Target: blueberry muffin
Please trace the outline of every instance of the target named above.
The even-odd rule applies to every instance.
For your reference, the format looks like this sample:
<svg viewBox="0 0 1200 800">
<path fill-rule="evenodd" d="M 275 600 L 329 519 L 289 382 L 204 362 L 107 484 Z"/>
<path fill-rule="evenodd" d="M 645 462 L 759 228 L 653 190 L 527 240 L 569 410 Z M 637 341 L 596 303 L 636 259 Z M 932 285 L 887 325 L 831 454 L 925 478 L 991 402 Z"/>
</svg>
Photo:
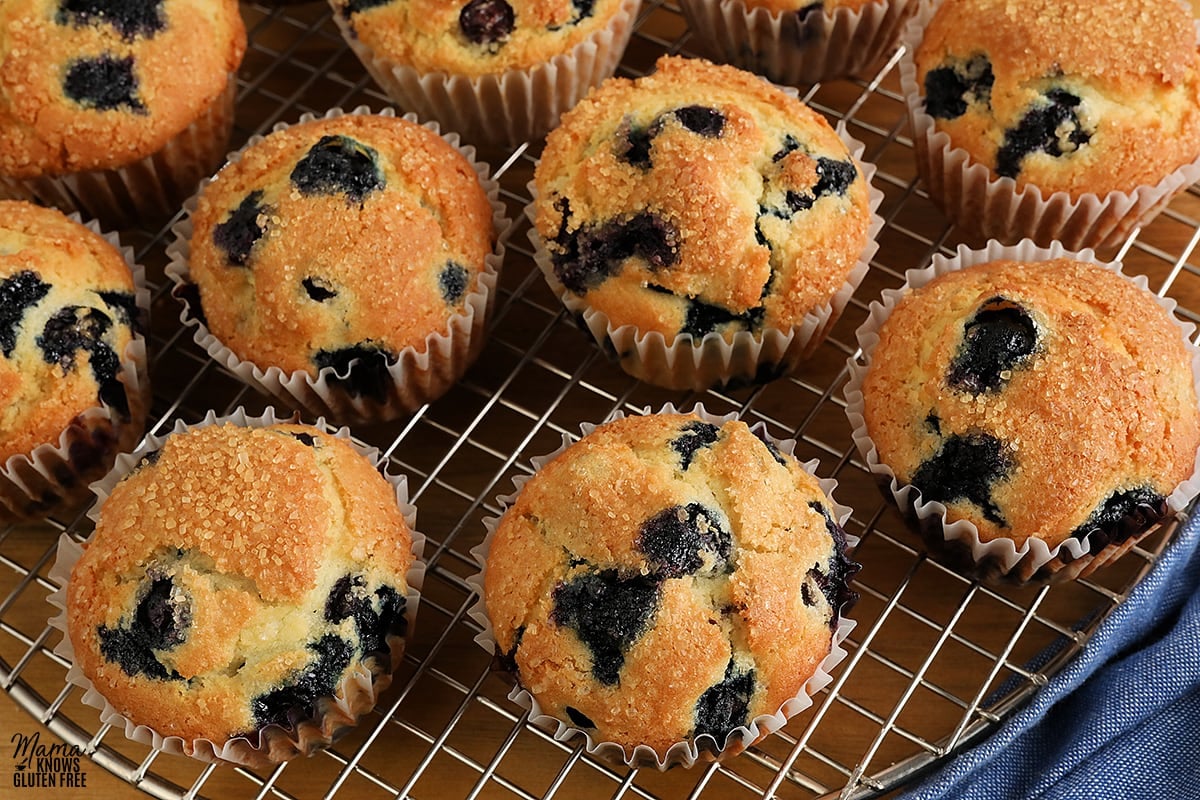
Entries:
<svg viewBox="0 0 1200 800">
<path fill-rule="evenodd" d="M 997 227 L 1010 224 L 1006 211 L 979 212 L 987 198 L 971 199 L 971 186 L 959 187 L 963 168 L 979 164 L 982 186 L 975 190 L 1005 196 L 1033 192 L 1043 199 L 1064 192 L 1063 201 L 1101 203 L 1110 192 L 1129 194 L 1149 190 L 1200 156 L 1200 56 L 1192 13 L 1177 0 L 1039 0 L 1018 4 L 997 0 L 948 0 L 926 10 L 913 30 L 914 62 L 908 69 L 918 149 L 928 153 L 918 160 L 935 196 L 955 221 L 990 236 L 1013 240 L 1030 231 L 1044 244 L 1056 230 L 1038 228 L 1038 220 L 1016 219 L 1013 231 Z M 1111 233 L 1100 229 L 1085 239 L 1068 240 L 1068 246 L 1097 242 Z M 966 167 L 946 159 L 949 150 L 962 150 Z M 1135 210 L 1130 223 L 1148 220 L 1144 208 Z M 1013 181 L 989 188 L 1003 178 Z"/>
<path fill-rule="evenodd" d="M 1119 547 L 1138 538 L 1166 516 L 1188 500 L 1172 494 L 1195 471 L 1200 431 L 1192 353 L 1179 326 L 1152 295 L 1115 271 L 1067 257 L 1035 262 L 996 260 L 948 272 L 904 294 L 881 325 L 861 386 L 862 416 L 878 462 L 889 470 L 898 486 L 911 486 L 919 493 L 918 506 L 935 501 L 945 506 L 945 524 L 966 520 L 976 531 L 980 543 L 1008 540 L 1022 558 L 1036 541 L 1045 563 L 1031 576 L 1028 562 L 1012 570 L 1013 578 L 1044 578 L 1076 558 L 1108 560 Z M 930 539 L 938 549 L 952 551 L 942 530 L 933 530 Z M 985 575 L 995 565 L 979 565 Z M 1086 566 L 1080 560 L 1069 575 Z"/>
<path fill-rule="evenodd" d="M 402 653 L 410 597 L 406 576 L 413 562 L 412 536 L 391 484 L 345 441 L 306 425 L 280 424 L 258 427 L 218 424 L 175 433 L 157 450 L 147 453 L 113 488 L 98 512 L 95 532 L 72 569 L 66 591 L 66 621 L 75 662 L 95 688 L 122 716 L 165 737 L 180 737 L 188 755 L 199 750 L 198 740 L 209 741 L 224 758 L 259 765 L 313 750 L 367 711 L 387 685 Z"/>
<path fill-rule="evenodd" d="M 424 0 L 330 0 L 343 34 L 376 81 L 401 107 L 437 121 L 479 144 L 512 144 L 543 136 L 588 89 L 614 73 L 632 30 L 641 0 Z"/>
<path fill-rule="evenodd" d="M 168 216 L 218 163 L 226 150 L 232 120 L 233 77 L 244 52 L 246 36 L 236 0 L 162 0 L 110 3 L 93 0 L 21 0 L 0 6 L 0 196 L 33 199 L 120 225 Z"/>
<path fill-rule="evenodd" d="M 846 586 L 855 566 L 845 558 L 845 537 L 818 482 L 795 459 L 736 420 L 714 425 L 693 414 L 663 414 L 622 419 L 599 427 L 543 465 L 523 487 L 494 530 L 486 560 L 483 595 L 498 654 L 544 712 L 589 735 L 594 743 L 613 742 L 630 752 L 639 745 L 652 748 L 661 762 L 675 743 L 686 742 L 696 752 L 733 755 L 756 740 L 746 727 L 763 715 L 773 715 L 798 694 L 829 653 L 840 615 L 854 596 Z"/>
<path fill-rule="evenodd" d="M 132 449 L 142 434 L 148 395 L 143 337 L 146 297 L 140 298 L 129 263 L 110 240 L 56 211 L 17 201 L 0 201 L 0 404 L 6 411 L 0 430 L 0 504 L 16 516 L 36 516 L 74 504 L 85 496 L 88 482 L 108 472 L 118 451 Z"/>
<path fill-rule="evenodd" d="M 391 418 L 435 398 L 460 376 L 480 350 L 498 260 L 493 208 L 474 165 L 437 133 L 407 120 L 388 116 L 357 114 L 304 122 L 276 132 L 253 144 L 204 188 L 192 215 L 189 251 L 178 277 L 194 283 L 196 293 L 186 293 L 191 313 L 235 358 L 255 365 L 261 385 L 293 403 L 340 417 Z M 298 372 L 322 397 L 289 394 L 279 385 Z M 262 374 L 272 368 L 281 375 L 273 383 Z"/>
<path fill-rule="evenodd" d="M 902 25 L 918 6 L 918 0 L 732 0 L 681 0 L 680 5 L 699 48 L 715 59 L 759 73 L 781 84 L 811 83 L 855 74 L 868 67 L 893 48 Z"/>
<path fill-rule="evenodd" d="M 612 78 L 571 111 L 549 138 L 535 173 L 532 213 L 541 247 L 540 267 L 569 310 L 581 315 L 595 338 L 617 354 L 623 367 L 636 377 L 672 388 L 706 388 L 714 384 L 768 379 L 784 373 L 821 340 L 865 272 L 872 217 L 868 178 L 863 166 L 824 119 L 793 96 L 749 73 L 697 59 L 662 57 L 654 73 L 635 80 Z M 713 360 L 727 364 L 714 373 Z M 725 351 L 714 359 L 706 350 Z"/>
</svg>

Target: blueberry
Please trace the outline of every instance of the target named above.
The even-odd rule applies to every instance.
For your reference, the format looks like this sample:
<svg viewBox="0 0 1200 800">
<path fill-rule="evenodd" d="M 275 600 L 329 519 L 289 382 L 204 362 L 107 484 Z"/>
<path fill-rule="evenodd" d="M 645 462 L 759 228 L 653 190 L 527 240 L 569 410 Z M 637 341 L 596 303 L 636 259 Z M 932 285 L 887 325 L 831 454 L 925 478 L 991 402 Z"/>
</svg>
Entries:
<svg viewBox="0 0 1200 800">
<path fill-rule="evenodd" d="M 1014 465 L 1005 445 L 998 439 L 983 432 L 964 435 L 954 435 L 945 440 L 937 453 L 918 468 L 911 481 L 926 501 L 952 502 L 965 499 L 981 508 L 984 518 L 1000 526 L 1008 525 L 990 496 L 993 484 L 1009 475 Z"/>
<path fill-rule="evenodd" d="M 552 595 L 554 606 L 550 618 L 556 625 L 573 629 L 592 655 L 592 674 L 604 685 L 617 685 L 624 660 L 624 653 L 644 633 L 657 610 L 660 600 L 661 584 L 658 578 L 640 574 L 624 577 L 614 569 L 581 574 L 556 586 Z"/>
<path fill-rule="evenodd" d="M 715 425 L 697 420 L 693 420 L 684 425 L 681 430 L 680 435 L 671 441 L 670 446 L 680 455 L 680 467 L 683 471 L 688 469 L 698 449 L 709 447 L 717 441 L 719 434 L 719 428 Z"/>
<path fill-rule="evenodd" d="M 246 266 L 254 244 L 266 233 L 262 223 L 269 209 L 261 203 L 264 193 L 260 190 L 254 190 L 244 198 L 225 220 L 214 227 L 213 240 L 215 246 L 224 252 L 229 263 L 238 266 Z"/>
<path fill-rule="evenodd" d="M 352 14 L 380 6 L 386 5 L 393 0 L 346 0 L 342 10 L 344 17 L 348 19 Z"/>
<path fill-rule="evenodd" d="M 789 214 L 779 209 L 773 209 L 769 212 L 779 217 L 785 219 L 798 212 L 807 210 L 811 208 L 817 198 L 813 195 L 792 190 L 785 191 L 785 201 Z"/>
<path fill-rule="evenodd" d="M 96 22 L 111 24 L 128 42 L 139 36 L 151 37 L 165 28 L 166 21 L 163 11 L 163 0 L 61 0 L 56 20 L 60 24 L 73 24 L 80 27 Z"/>
<path fill-rule="evenodd" d="M 565 710 L 568 717 L 575 725 L 581 728 L 589 728 L 593 729 L 596 727 L 594 722 L 588 717 L 577 709 L 568 705 Z"/>
<path fill-rule="evenodd" d="M 676 109 L 672 113 L 675 117 L 685 128 L 706 138 L 716 138 L 721 135 L 726 119 L 722 113 L 714 108 L 698 105 L 692 105 Z"/>
<path fill-rule="evenodd" d="M 169 671 L 159 662 L 148 644 L 142 640 L 137 633 L 123 628 L 108 628 L 100 625 L 97 630 L 100 641 L 100 650 L 105 659 L 120 666 L 123 672 L 132 677 L 143 676 L 158 680 L 182 680 L 181 676 L 173 670 Z"/>
<path fill-rule="evenodd" d="M 63 90 L 66 96 L 86 109 L 105 111 L 123 108 L 138 113 L 146 113 L 145 106 L 137 96 L 138 82 L 133 70 L 134 60 L 132 56 L 121 58 L 107 54 L 92 58 L 81 58 L 69 62 L 63 84 Z"/>
<path fill-rule="evenodd" d="M 168 576 L 153 579 L 149 590 L 137 606 L 131 632 L 138 634 L 151 648 L 163 650 L 172 649 L 185 641 L 192 619 L 191 601 L 185 592 L 176 586 Z"/>
<path fill-rule="evenodd" d="M 851 160 L 842 161 L 825 157 L 818 157 L 816 169 L 819 178 L 813 189 L 814 195 L 818 198 L 831 195 L 840 196 L 845 194 L 852 183 L 856 180 L 858 173 L 856 166 Z"/>
<path fill-rule="evenodd" d="M 302 286 L 307 296 L 315 302 L 324 302 L 337 296 L 338 292 L 330 287 L 323 279 L 312 277 L 307 277 L 302 280 Z"/>
<path fill-rule="evenodd" d="M 476 44 L 492 44 L 506 40 L 515 27 L 515 15 L 512 6 L 505 0 L 472 0 L 461 9 L 459 17 L 459 26 L 466 38 Z"/>
<path fill-rule="evenodd" d="M 717 513 L 698 503 L 690 503 L 686 506 L 676 506 L 665 509 L 644 522 L 634 545 L 645 555 L 658 575 L 665 578 L 675 578 L 699 572 L 705 565 L 705 554 L 713 561 L 708 573 L 720 572 L 728 565 L 732 549 L 732 534 L 722 527 Z"/>
<path fill-rule="evenodd" d="M 325 620 L 335 624 L 347 618 L 353 618 L 359 638 L 359 646 L 363 653 L 387 652 L 386 636 L 391 633 L 402 635 L 405 621 L 404 614 L 406 599 L 390 586 L 382 586 L 372 594 L 367 591 L 364 578 L 360 575 L 345 575 L 336 582 L 326 603 L 324 614 Z"/>
<path fill-rule="evenodd" d="M 620 160 L 644 170 L 648 170 L 653 166 L 650 152 L 653 140 L 662 130 L 661 120 L 657 119 L 646 127 L 635 127 L 628 116 L 618 128 L 614 149 L 616 157 Z"/>
<path fill-rule="evenodd" d="M 341 386 L 352 396 L 372 398 L 381 403 L 385 401 L 391 381 L 388 367 L 398 359 L 396 355 L 369 342 L 362 343 L 336 350 L 320 350 L 313 357 L 313 362 L 319 371 L 331 366 L 335 373 L 329 377 L 330 384 Z"/>
<path fill-rule="evenodd" d="M 749 705 L 756 688 L 755 671 L 738 672 L 731 658 L 722 681 L 706 690 L 697 701 L 695 708 L 695 719 L 694 736 L 709 735 L 715 738 L 719 746 L 723 746 L 729 733 L 736 728 L 746 725 L 748 721 Z"/>
<path fill-rule="evenodd" d="M 82 306 L 69 306 L 61 309 L 47 320 L 42 332 L 35 340 L 47 363 L 56 364 L 66 373 L 74 369 L 78 352 L 83 351 L 90 353 L 89 361 L 92 374 L 99 388 L 99 398 L 128 417 L 129 411 L 128 401 L 123 384 L 117 378 L 120 368 L 120 358 L 102 338 L 112 326 L 112 318 L 98 309 Z"/>
<path fill-rule="evenodd" d="M 385 180 L 377 162 L 377 152 L 372 148 L 349 137 L 340 135 L 326 135 L 321 138 L 295 166 L 290 176 L 292 184 L 303 194 L 307 196 L 345 194 L 350 201 L 361 204 L 368 194 L 385 186 Z"/>
<path fill-rule="evenodd" d="M 294 439 L 299 441 L 306 446 L 316 448 L 317 446 L 317 438 L 310 434 L 299 432 L 294 432 L 290 434 Z"/>
<path fill-rule="evenodd" d="M 1091 552 L 1097 552 L 1110 544 L 1123 542 L 1143 532 L 1164 518 L 1168 511 L 1166 498 L 1147 486 L 1142 486 L 1123 491 L 1116 491 L 1106 498 L 1070 536 L 1081 541 L 1090 540 Z"/>
<path fill-rule="evenodd" d="M 963 340 L 951 364 L 947 380 L 951 387 L 974 394 L 997 390 L 1006 380 L 1009 372 L 1027 361 L 1038 346 L 1038 332 L 1034 321 L 1024 309 L 1002 297 L 997 296 L 986 300 L 964 326 Z"/>
<path fill-rule="evenodd" d="M 963 65 L 940 67 L 929 71 L 925 78 L 925 105 L 927 113 L 934 118 L 951 120 L 963 115 L 970 104 L 977 102 L 990 106 L 990 95 L 994 77 L 990 61 L 984 55 L 976 55 Z"/>
<path fill-rule="evenodd" d="M 136 330 L 141 330 L 142 326 L 141 322 L 142 316 L 141 311 L 137 305 L 134 293 L 119 291 L 97 291 L 98 295 L 114 314 L 117 321 Z"/>
<path fill-rule="evenodd" d="M 16 345 L 17 333 L 26 310 L 34 306 L 49 293 L 51 286 L 42 281 L 38 273 L 30 270 L 24 270 L 0 281 L 0 347 L 6 357 L 11 356 Z"/>
<path fill-rule="evenodd" d="M 593 15 L 595 0 L 572 0 L 572 6 L 575 12 L 572 23 L 575 24 Z"/>
<path fill-rule="evenodd" d="M 438 275 L 438 284 L 444 301 L 450 305 L 456 304 L 466 292 L 469 282 L 469 273 L 465 266 L 450 260 Z"/>
<path fill-rule="evenodd" d="M 739 315 L 723 307 L 692 299 L 689 304 L 685 321 L 680 330 L 680 334 L 689 334 L 696 338 L 701 338 L 708 333 L 712 332 L 723 326 L 732 325 L 737 330 L 754 330 L 761 324 L 766 309 L 762 307 L 754 307 Z"/>
<path fill-rule="evenodd" d="M 567 230 L 570 210 L 565 197 L 556 204 L 563 213 L 563 222 L 554 240 L 559 249 L 551 255 L 555 274 L 567 289 L 581 296 L 621 270 L 624 261 L 636 255 L 643 259 L 651 270 L 655 271 L 672 266 L 678 260 L 679 236 L 673 225 L 644 210 L 627 219 L 580 227 L 572 233 Z"/>
<path fill-rule="evenodd" d="M 809 588 L 810 581 L 824 596 L 831 611 L 829 622 L 831 628 L 836 628 L 839 614 L 848 610 L 858 601 L 858 594 L 849 588 L 851 578 L 858 572 L 860 565 L 848 559 L 845 554 L 847 543 L 845 532 L 822 503 L 813 500 L 808 506 L 821 514 L 824 519 L 826 528 L 833 542 L 832 551 L 828 571 L 822 570 L 819 564 L 815 564 L 808 570 L 805 583 L 801 586 L 803 602 L 810 607 L 816 604 Z"/>
<path fill-rule="evenodd" d="M 256 697 L 251 702 L 251 710 L 256 723 L 261 727 L 272 723 L 285 724 L 313 714 L 316 701 L 322 697 L 331 695 L 352 659 L 355 649 L 350 643 L 333 634 L 328 634 L 307 647 L 316 655 L 305 668 L 291 678 L 287 684 Z"/>
<path fill-rule="evenodd" d="M 1030 109 L 1021 119 L 1015 128 L 1005 131 L 1003 143 L 997 152 L 996 161 L 996 172 L 1002 176 L 1015 178 L 1020 170 L 1022 160 L 1031 153 L 1041 151 L 1055 157 L 1076 151 L 1081 146 L 1090 141 L 1091 133 L 1084 128 L 1077 111 L 1081 101 L 1079 97 L 1061 89 L 1053 89 L 1045 95 L 1046 103 Z"/>
<path fill-rule="evenodd" d="M 780 149 L 772 156 L 772 162 L 776 163 L 783 160 L 789 154 L 800 148 L 800 144 L 797 138 L 791 134 L 785 134 Z"/>
</svg>

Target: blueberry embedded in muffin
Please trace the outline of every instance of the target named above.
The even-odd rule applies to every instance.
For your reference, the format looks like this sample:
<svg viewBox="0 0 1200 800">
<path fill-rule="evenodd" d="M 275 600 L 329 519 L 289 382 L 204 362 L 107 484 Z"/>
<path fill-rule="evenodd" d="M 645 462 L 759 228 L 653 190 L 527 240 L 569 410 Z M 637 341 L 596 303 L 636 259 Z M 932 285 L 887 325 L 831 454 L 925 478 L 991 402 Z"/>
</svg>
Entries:
<svg viewBox="0 0 1200 800">
<path fill-rule="evenodd" d="M 714 423 L 685 413 L 626 418 L 600 427 L 538 469 L 495 527 L 486 556 L 483 596 L 500 659 L 545 712 L 586 731 L 594 743 L 615 742 L 629 752 L 638 745 L 653 747 L 661 761 L 677 742 L 721 752 L 729 734 L 762 714 L 774 714 L 793 697 L 828 652 L 839 615 L 854 601 L 847 584 L 856 567 L 845 558 L 845 534 L 829 514 L 830 501 L 795 459 L 770 446 L 740 422 Z M 780 649 L 777 635 L 790 643 Z"/>
</svg>

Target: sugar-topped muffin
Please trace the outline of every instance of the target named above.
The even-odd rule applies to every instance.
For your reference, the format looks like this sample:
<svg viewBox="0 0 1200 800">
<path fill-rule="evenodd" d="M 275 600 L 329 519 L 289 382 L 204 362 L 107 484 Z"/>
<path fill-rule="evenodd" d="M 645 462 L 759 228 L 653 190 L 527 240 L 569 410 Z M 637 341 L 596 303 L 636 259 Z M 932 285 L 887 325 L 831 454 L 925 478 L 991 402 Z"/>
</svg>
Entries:
<svg viewBox="0 0 1200 800">
<path fill-rule="evenodd" d="M 145 321 L 130 265 L 115 245 L 97 233 L 56 211 L 17 201 L 0 201 L 0 405 L 5 410 L 0 430 L 0 501 L 18 515 L 43 513 L 86 493 L 87 483 L 106 473 L 118 451 L 132 448 L 142 434 L 148 395 L 142 334 Z M 33 477 L 25 468 L 34 449 L 44 445 L 58 447 L 66 435 L 63 453 L 40 456 L 41 474 Z"/>
<path fill-rule="evenodd" d="M 495 143 L 510 145 L 543 136 L 588 89 L 614 73 L 632 31 L 641 0 L 368 0 L 329 0 L 345 39 L 380 86 L 401 107 L 433 120 L 481 145 Z"/>
<path fill-rule="evenodd" d="M 263 371 L 275 367 L 287 377 L 300 372 L 336 393 L 371 401 L 380 415 L 391 416 L 438 396 L 466 369 L 482 345 L 482 328 L 498 263 L 493 254 L 497 239 L 491 202 L 471 161 L 431 129 L 397 117 L 355 114 L 304 122 L 273 133 L 248 148 L 204 189 L 193 214 L 185 277 L 198 288 L 191 311 L 231 354 Z M 423 367 L 415 373 L 403 371 L 422 358 Z"/>
<path fill-rule="evenodd" d="M 881 324 L 862 384 L 863 417 L 879 463 L 892 470 L 898 485 L 915 487 L 922 503 L 935 501 L 946 506 L 946 524 L 965 519 L 978 531 L 979 541 L 1010 540 L 1020 553 L 1035 539 L 1051 550 L 1072 539 L 1092 556 L 1139 536 L 1168 514 L 1167 498 L 1195 471 L 1200 424 L 1190 350 L 1180 327 L 1150 293 L 1113 270 L 1068 257 L 1038 261 L 995 260 L 947 272 L 905 293 Z M 1073 560 L 1064 548 L 1060 562 Z"/>
<path fill-rule="evenodd" d="M 562 125 L 551 133 L 535 174 L 536 197 L 531 211 L 543 250 L 540 266 L 569 309 L 581 314 L 600 343 L 625 326 L 635 332 L 636 344 L 612 343 L 625 369 L 640 378 L 674 387 L 704 388 L 714 383 L 777 376 L 820 340 L 864 273 L 871 218 L 868 181 L 863 166 L 824 119 L 793 96 L 750 73 L 696 59 L 662 57 L 655 72 L 636 80 L 612 78 L 564 117 Z M 735 344 L 739 337 L 751 340 L 757 352 L 732 360 L 724 374 L 712 375 L 702 367 L 687 368 L 696 348 Z M 662 368 L 663 357 L 636 351 L 655 333 L 666 347 L 683 350 L 670 370 Z M 762 337 L 772 330 L 789 339 L 775 350 Z"/>
<path fill-rule="evenodd" d="M 1038 0 L 1016 4 L 1000 0 L 942 0 L 922 8 L 903 36 L 913 59 L 901 63 L 902 82 L 913 121 L 918 165 L 932 197 L 966 232 L 1013 243 L 1026 236 L 1045 246 L 1058 239 L 1070 248 L 1116 244 L 1135 224 L 1147 222 L 1179 191 L 1200 177 L 1200 62 L 1194 18 L 1188 6 L 1176 0 Z"/>
<path fill-rule="evenodd" d="M 258 427 L 217 424 L 174 433 L 118 482 L 98 511 L 96 530 L 72 570 L 66 592 L 67 625 L 77 667 L 117 712 L 165 737 L 182 737 L 186 753 L 196 752 L 195 740 L 206 740 L 231 759 L 259 764 L 310 751 L 370 708 L 400 659 L 407 622 L 408 571 L 413 562 L 412 536 L 391 484 L 345 441 L 308 425 L 280 424 Z M 232 751 L 224 745 L 241 736 L 247 741 Z"/>
<path fill-rule="evenodd" d="M 115 3 L 74 0 L 23 0 L 0 5 L 0 192 L 13 197 L 36 198 L 99 218 L 133 222 L 139 212 L 170 214 L 203 176 L 209 173 L 226 147 L 233 87 L 231 78 L 242 58 L 247 38 L 236 0 L 162 0 Z M 55 176 L 75 176 L 75 181 L 54 181 Z"/>
<path fill-rule="evenodd" d="M 545 713 L 589 734 L 594 743 L 614 742 L 629 751 L 644 744 L 665 760 L 672 745 L 686 741 L 702 752 L 735 754 L 756 739 L 745 728 L 759 716 L 775 714 L 797 694 L 829 653 L 839 614 L 853 597 L 846 584 L 855 567 L 844 555 L 845 540 L 832 504 L 815 479 L 793 458 L 737 420 L 714 425 L 693 414 L 662 414 L 626 418 L 602 425 L 543 465 L 523 487 L 496 527 L 486 558 L 483 597 L 500 657 Z"/>
</svg>

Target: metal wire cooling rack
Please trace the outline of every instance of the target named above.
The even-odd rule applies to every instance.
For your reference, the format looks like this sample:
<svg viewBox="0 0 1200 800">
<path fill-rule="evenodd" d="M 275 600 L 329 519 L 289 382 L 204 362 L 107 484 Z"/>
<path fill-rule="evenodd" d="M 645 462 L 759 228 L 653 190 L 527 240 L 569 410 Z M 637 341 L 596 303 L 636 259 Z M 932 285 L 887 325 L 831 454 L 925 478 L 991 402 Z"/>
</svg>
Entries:
<svg viewBox="0 0 1200 800">
<path fill-rule="evenodd" d="M 1091 579 L 1049 589 L 994 590 L 967 581 L 930 559 L 882 498 L 856 458 L 842 410 L 843 367 L 868 301 L 955 239 L 916 181 L 893 57 L 868 79 L 806 87 L 805 100 L 831 118 L 844 120 L 877 165 L 886 224 L 871 272 L 830 339 L 797 376 L 754 389 L 697 396 L 665 392 L 633 382 L 604 358 L 563 312 L 532 264 L 522 221 L 511 239 L 491 341 L 477 365 L 447 397 L 394 425 L 356 429 L 356 435 L 384 450 L 395 469 L 408 474 L 430 565 L 414 642 L 394 685 L 377 710 L 335 748 L 265 773 L 160 755 L 99 724 L 98 713 L 63 685 L 66 665 L 54 655 L 45 596 L 55 588 L 46 578 L 59 531 L 87 536 L 87 520 L 52 520 L 48 525 L 0 530 L 0 686 L 36 719 L 118 777 L 157 797 L 654 798 L 864 798 L 885 794 L 987 734 L 1076 654 L 1097 625 L 1145 574 L 1174 532 L 1165 529 Z M 472 639 L 469 550 L 483 535 L 482 517 L 497 512 L 492 498 L 509 490 L 512 475 L 530 472 L 529 457 L 549 452 L 584 422 L 671 402 L 688 406 L 694 401 L 767 424 L 773 436 L 798 438 L 798 455 L 821 458 L 820 474 L 839 479 L 838 499 L 856 508 L 848 529 L 862 538 L 854 557 L 865 566 L 854 584 L 862 599 L 852 614 L 859 622 L 833 684 L 780 733 L 725 764 L 659 773 L 618 768 L 589 758 L 578 743 L 559 744 L 529 725 Z M 243 4 L 252 40 L 239 81 L 239 140 L 308 111 L 387 105 L 340 39 L 324 4 L 275 7 Z M 214 365 L 182 329 L 161 273 L 168 230 L 124 232 L 155 284 L 151 371 L 155 386 L 154 431 L 242 405 L 257 412 L 267 402 Z M 1200 237 L 1200 198 L 1190 192 L 1116 253 L 1131 272 L 1148 274 L 1153 289 L 1177 298 L 1192 321 L 1200 304 L 1200 272 L 1188 262 Z M 661 52 L 688 52 L 687 28 L 676 7 L 653 0 L 646 6 L 621 72 L 643 74 Z M 500 177 L 512 215 L 519 217 L 537 148 L 483 153 Z"/>
</svg>

